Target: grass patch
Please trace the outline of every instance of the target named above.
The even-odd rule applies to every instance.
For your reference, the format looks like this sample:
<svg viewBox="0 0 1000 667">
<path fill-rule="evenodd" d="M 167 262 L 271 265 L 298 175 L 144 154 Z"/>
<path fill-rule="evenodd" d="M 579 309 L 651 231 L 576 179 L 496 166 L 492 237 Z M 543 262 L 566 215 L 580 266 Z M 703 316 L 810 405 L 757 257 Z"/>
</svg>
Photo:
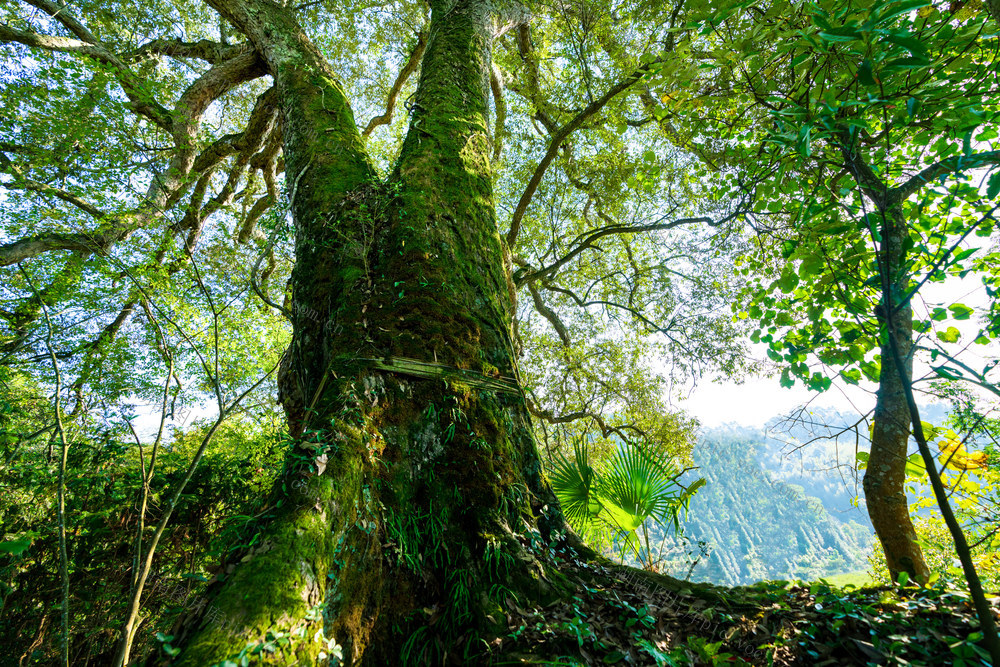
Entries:
<svg viewBox="0 0 1000 667">
<path fill-rule="evenodd" d="M 873 579 L 870 573 L 864 570 L 859 570 L 853 572 L 823 577 L 819 581 L 825 581 L 829 584 L 841 588 L 852 585 L 858 588 L 874 585 L 876 583 Z"/>
</svg>

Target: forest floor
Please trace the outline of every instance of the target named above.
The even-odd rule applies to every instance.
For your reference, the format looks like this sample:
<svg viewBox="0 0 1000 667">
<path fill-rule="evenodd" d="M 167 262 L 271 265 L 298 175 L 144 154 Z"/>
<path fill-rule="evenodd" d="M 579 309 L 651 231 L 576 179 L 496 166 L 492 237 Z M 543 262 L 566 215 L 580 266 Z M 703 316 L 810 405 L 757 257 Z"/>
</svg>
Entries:
<svg viewBox="0 0 1000 667">
<path fill-rule="evenodd" d="M 523 608 L 513 605 L 507 619 L 509 634 L 492 642 L 497 664 L 595 665 L 602 664 L 679 666 L 698 665 L 803 665 L 827 666 L 858 665 L 990 665 L 989 656 L 979 644 L 978 621 L 967 594 L 940 586 L 842 588 L 826 583 L 764 582 L 747 587 L 722 588 L 692 583 L 689 588 L 659 583 L 655 575 L 578 562 L 563 573 L 579 575 L 577 595 L 544 608 Z M 992 600 L 995 616 L 1000 617 L 1000 597 Z"/>
</svg>

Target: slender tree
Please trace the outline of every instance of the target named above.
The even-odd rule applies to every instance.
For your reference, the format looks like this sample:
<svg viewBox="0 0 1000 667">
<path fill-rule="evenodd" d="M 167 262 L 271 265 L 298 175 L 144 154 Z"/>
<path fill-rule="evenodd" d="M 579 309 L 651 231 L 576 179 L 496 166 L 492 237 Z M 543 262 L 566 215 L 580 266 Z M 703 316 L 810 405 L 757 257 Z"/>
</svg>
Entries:
<svg viewBox="0 0 1000 667">
<path fill-rule="evenodd" d="M 960 332 L 953 326 L 934 332 L 935 322 L 968 319 L 974 310 L 959 302 L 930 304 L 915 318 L 914 311 L 926 283 L 960 279 L 976 267 L 988 276 L 983 260 L 989 256 L 983 240 L 994 230 L 1000 152 L 994 151 L 997 80 L 994 46 L 986 35 L 993 22 L 985 7 L 945 7 L 917 0 L 880 3 L 817 3 L 787 11 L 776 7 L 763 14 L 723 1 L 701 31 L 707 43 L 721 45 L 723 55 L 711 68 L 726 85 L 710 93 L 719 102 L 711 128 L 734 142 L 736 150 L 724 151 L 738 176 L 727 185 L 737 191 L 751 190 L 756 200 L 751 220 L 764 244 L 745 259 L 748 275 L 772 277 L 748 288 L 752 304 L 735 310 L 761 325 L 752 340 L 768 344 L 768 356 L 780 365 L 785 386 L 800 381 L 815 390 L 826 390 L 834 379 L 857 385 L 863 378 L 877 384 L 870 453 L 862 480 L 867 509 L 894 578 L 903 573 L 924 582 L 929 575 L 908 510 L 904 483 L 911 429 L 905 389 L 913 383 L 914 357 L 928 351 L 932 362 L 942 353 L 933 346 L 957 344 Z M 747 60 L 730 55 L 749 43 L 770 45 Z M 994 335 L 986 328 L 974 338 L 984 344 Z M 902 361 L 898 374 L 892 362 L 894 349 Z"/>
</svg>

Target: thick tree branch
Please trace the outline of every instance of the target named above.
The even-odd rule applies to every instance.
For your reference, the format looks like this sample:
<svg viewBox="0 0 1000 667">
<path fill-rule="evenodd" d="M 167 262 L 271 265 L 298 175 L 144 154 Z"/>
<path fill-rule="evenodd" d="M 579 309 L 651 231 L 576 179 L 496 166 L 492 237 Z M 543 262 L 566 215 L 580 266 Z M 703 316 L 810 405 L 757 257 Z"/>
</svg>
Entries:
<svg viewBox="0 0 1000 667">
<path fill-rule="evenodd" d="M 846 166 L 858 185 L 865 194 L 875 205 L 879 211 L 884 211 L 888 208 L 887 204 L 889 189 L 885 183 L 872 169 L 859 153 L 856 140 L 852 140 L 846 133 L 841 133 L 838 137 L 837 147 L 840 151 Z"/>
<path fill-rule="evenodd" d="M 146 57 L 155 56 L 164 56 L 176 59 L 182 58 L 197 59 L 213 64 L 228 60 L 248 52 L 250 48 L 248 44 L 229 45 L 203 39 L 196 42 L 187 42 L 177 39 L 168 39 L 163 38 L 153 40 L 142 45 L 128 55 L 128 60 L 139 60 Z"/>
<path fill-rule="evenodd" d="M 152 183 L 143 207 L 133 214 L 121 214 L 118 220 L 70 192 L 24 177 L 16 166 L 0 152 L 0 170 L 11 174 L 15 178 L 6 188 L 25 190 L 56 197 L 79 208 L 99 221 L 101 225 L 92 232 L 71 234 L 54 232 L 37 234 L 0 246 L 0 266 L 7 266 L 50 251 L 64 250 L 102 253 L 143 225 L 163 208 L 173 204 L 187 187 L 186 176 L 193 173 L 203 175 L 232 153 L 240 154 L 221 195 L 215 198 L 212 209 L 204 217 L 230 202 L 238 180 L 245 172 L 246 164 L 272 132 L 277 115 L 276 97 L 273 88 L 260 95 L 244 132 L 225 136 L 195 157 L 192 149 L 177 151 L 167 172 L 175 177 Z M 187 114 L 179 115 L 176 121 L 176 136 L 179 141 L 193 141 L 200 129 L 200 117 L 211 101 L 258 71 L 261 64 L 254 54 L 248 53 L 207 73 L 192 85 L 181 99 L 187 108 Z M 192 218 L 179 229 L 194 229 Z"/>
<path fill-rule="evenodd" d="M 256 223 L 260 218 L 269 208 L 275 204 L 275 200 L 269 193 L 259 198 L 249 210 L 237 234 L 237 242 L 243 244 L 247 242 L 252 238 L 256 238 L 260 240 L 267 240 L 256 227 Z"/>
<path fill-rule="evenodd" d="M 105 346 L 113 342 L 135 311 L 136 301 L 133 297 L 122 308 L 117 317 L 103 328 L 96 338 L 81 345 L 71 353 L 74 355 L 83 351 L 85 354 L 79 376 L 71 385 L 72 390 L 77 400 L 70 417 L 76 417 L 84 408 L 85 403 L 83 389 L 87 382 L 96 370 L 100 367 L 100 362 L 104 359 Z"/>
<path fill-rule="evenodd" d="M 102 248 L 101 235 L 49 232 L 29 236 L 0 246 L 0 266 L 8 266 L 45 252 L 57 250 L 69 250 L 82 253 L 99 252 Z M 0 151 L 0 171 L 13 175 L 13 181 L 4 185 L 7 189 L 32 191 L 43 195 L 55 197 L 74 205 L 100 221 L 107 219 L 107 215 L 99 209 L 76 195 L 65 190 L 24 177 L 20 169 L 11 162 L 4 154 Z"/>
<path fill-rule="evenodd" d="M 187 225 L 190 230 L 200 229 L 201 224 L 210 216 L 221 208 L 230 204 L 235 199 L 236 189 L 246 173 L 247 168 L 255 154 L 264 147 L 277 127 L 277 105 L 273 87 L 257 98 L 256 104 L 246 128 L 235 145 L 238 153 L 225 183 L 218 193 L 200 211 L 192 206 L 192 216 Z M 195 239 L 189 236 L 188 247 L 192 246 Z M 262 209 L 257 216 L 264 214 Z"/>
<path fill-rule="evenodd" d="M 507 109 L 503 91 L 504 87 L 503 75 L 500 69 L 493 63 L 490 79 L 490 84 L 496 112 L 493 137 L 493 149 L 492 160 L 494 164 L 498 161 L 502 151 L 507 113 Z"/>
<path fill-rule="evenodd" d="M 571 344 L 571 340 L 568 331 L 556 313 L 545 304 L 535 284 L 532 282 L 527 284 L 530 293 L 532 297 L 535 308 L 545 319 L 549 321 L 559 336 L 564 346 L 568 348 Z"/>
<path fill-rule="evenodd" d="M 142 87 L 142 83 L 119 57 L 97 42 L 84 28 L 81 33 L 88 35 L 92 41 L 80 41 L 69 38 L 53 36 L 18 30 L 6 25 L 0 25 L 0 42 L 16 42 L 50 51 L 73 53 L 91 57 L 105 65 L 109 66 L 131 103 L 131 107 L 138 113 L 146 117 L 163 129 L 169 130 L 172 125 L 172 119 L 169 111 L 154 101 L 149 99 Z M 60 10 L 59 18 L 64 24 L 77 25 L 64 10 Z M 42 1 L 39 6 L 51 4 Z"/>
<path fill-rule="evenodd" d="M 47 13 L 55 19 L 80 39 L 91 44 L 98 44 L 99 40 L 91 32 L 86 26 L 72 15 L 65 4 L 54 2 L 51 0 L 22 0 L 25 2 Z"/>
<path fill-rule="evenodd" d="M 85 253 L 99 251 L 101 245 L 100 241 L 83 234 L 71 234 L 47 233 L 31 236 L 0 246 L 0 266 L 9 266 L 44 253 L 59 250 L 70 250 L 76 252 Z"/>
<path fill-rule="evenodd" d="M 288 171 L 302 190 L 324 189 L 324 209 L 332 212 L 347 192 L 374 179 L 376 172 L 366 152 L 348 100 L 330 65 L 306 35 L 291 9 L 265 0 L 205 0 L 208 4 L 246 35 L 265 62 L 274 80 L 278 95 L 287 102 L 283 109 L 284 138 Z M 305 224 L 323 213 L 311 207 L 296 213 L 296 224 Z M 306 175 L 316 156 L 324 156 Z M 331 190 L 332 182 L 339 186 Z"/>
<path fill-rule="evenodd" d="M 941 177 L 954 172 L 975 169 L 983 166 L 1000 164 L 1000 150 L 987 152 L 953 156 L 937 162 L 927 167 L 901 185 L 890 190 L 886 197 L 886 208 L 891 208 L 902 202 L 928 184 Z"/>
<path fill-rule="evenodd" d="M 552 119 L 552 107 L 546 96 L 542 94 L 540 86 L 539 58 L 534 51 L 531 39 L 530 26 L 526 24 L 519 27 L 516 37 L 518 53 L 525 67 L 524 83 L 527 89 L 522 92 L 516 87 L 513 89 L 526 97 L 535 107 L 535 119 L 542 124 L 550 134 L 556 134 L 559 125 Z"/>
<path fill-rule="evenodd" d="M 417 42 L 404 66 L 397 76 L 388 94 L 384 113 L 371 119 L 362 133 L 362 137 L 369 137 L 376 127 L 389 124 L 392 120 L 394 110 L 400 93 L 407 80 L 418 69 L 426 47 L 426 33 L 422 31 L 417 36 Z"/>
<path fill-rule="evenodd" d="M 511 220 L 511 225 L 506 237 L 508 248 L 514 248 L 519 234 L 522 220 L 533 197 L 547 169 L 556 156 L 563 141 L 586 121 L 600 111 L 614 98 L 631 87 L 647 73 L 648 67 L 643 67 L 631 73 L 623 80 L 611 88 L 602 96 L 590 104 L 554 134 L 545 155 L 539 163 L 520 198 Z"/>
<path fill-rule="evenodd" d="M 108 52 L 102 47 L 76 39 L 58 36 L 54 36 L 19 30 L 5 24 L 0 24 L 0 41 L 7 42 L 15 42 L 33 47 L 56 52 L 78 53 L 90 56 L 100 60 L 108 59 Z"/>
<path fill-rule="evenodd" d="M 34 191 L 41 194 L 55 197 L 80 209 L 98 220 L 106 219 L 107 214 L 78 196 L 64 189 L 49 185 L 27 178 L 22 178 L 5 185 L 6 189 Z"/>
<path fill-rule="evenodd" d="M 201 118 L 208 106 L 214 101 L 238 85 L 265 74 L 264 64 L 254 52 L 248 52 L 211 68 L 187 88 L 178 101 L 174 113 L 175 120 L 171 132 L 178 150 L 174 157 L 171 169 L 181 175 L 186 175 L 193 166 L 196 155 L 197 136 L 201 126 Z"/>
<path fill-rule="evenodd" d="M 179 100 L 175 112 L 167 112 L 171 119 L 170 130 L 177 147 L 164 178 L 154 178 L 138 211 L 116 217 L 107 215 L 71 193 L 27 178 L 4 157 L 0 154 L 0 168 L 16 177 L 8 188 L 29 190 L 57 197 L 80 208 L 101 221 L 98 230 L 84 234 L 44 233 L 0 246 L 0 266 L 10 265 L 52 250 L 67 250 L 104 253 L 112 246 L 146 224 L 163 210 L 176 202 L 190 184 L 189 176 L 197 160 L 196 144 L 204 112 L 213 101 L 239 84 L 263 74 L 263 64 L 252 51 L 210 69 L 187 88 Z M 251 118 L 258 123 L 271 122 L 275 114 L 273 99 L 264 94 L 258 101 L 258 106 Z M 247 132 L 233 140 L 232 147 L 238 151 L 247 139 Z M 216 150 L 212 155 L 220 160 L 224 151 Z"/>
</svg>

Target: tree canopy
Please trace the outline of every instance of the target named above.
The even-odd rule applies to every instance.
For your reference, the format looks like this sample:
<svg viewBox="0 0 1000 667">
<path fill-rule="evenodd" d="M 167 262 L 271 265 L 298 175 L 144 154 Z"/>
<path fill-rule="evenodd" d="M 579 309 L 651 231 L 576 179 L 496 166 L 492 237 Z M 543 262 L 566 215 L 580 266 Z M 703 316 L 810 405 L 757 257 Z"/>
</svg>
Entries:
<svg viewBox="0 0 1000 667">
<path fill-rule="evenodd" d="M 151 650 L 189 664 L 246 660 L 441 662 L 496 654 L 498 637 L 522 652 L 522 633 L 507 634 L 504 613 L 571 598 L 583 581 L 613 591 L 614 566 L 579 540 L 565 519 L 611 516 L 635 539 L 650 516 L 675 522 L 697 484 L 674 494 L 698 426 L 670 403 L 679 386 L 712 374 L 739 378 L 759 368 L 750 348 L 763 343 L 784 384 L 879 383 L 864 488 L 891 577 L 929 578 L 904 501 L 911 423 L 927 469 L 934 467 L 912 396 L 914 358 L 927 359 L 937 378 L 993 390 L 996 359 L 969 357 L 967 342 L 990 350 L 1000 330 L 994 216 L 1000 185 L 994 3 L 938 3 L 927 0 L 646 2 L 436 0 L 362 4 L 236 0 L 112 2 L 21 0 L 0 6 L 0 411 L 4 469 L 17 493 L 0 507 L 8 602 L 24 612 L 17 651 L 67 663 L 90 659 L 122 665 Z M 928 286 L 972 276 L 986 285 L 986 305 L 920 301 Z M 199 608 L 171 615 L 162 581 L 197 592 Z M 546 476 L 583 499 L 564 514 Z M 659 661 L 657 647 L 600 650 Z M 665 591 L 691 590 L 669 577 L 648 574 Z M 583 448 L 608 465 L 593 475 Z M 703 600 L 725 601 L 724 594 L 698 589 Z M 954 324 L 979 324 L 971 337 Z"/>
</svg>

